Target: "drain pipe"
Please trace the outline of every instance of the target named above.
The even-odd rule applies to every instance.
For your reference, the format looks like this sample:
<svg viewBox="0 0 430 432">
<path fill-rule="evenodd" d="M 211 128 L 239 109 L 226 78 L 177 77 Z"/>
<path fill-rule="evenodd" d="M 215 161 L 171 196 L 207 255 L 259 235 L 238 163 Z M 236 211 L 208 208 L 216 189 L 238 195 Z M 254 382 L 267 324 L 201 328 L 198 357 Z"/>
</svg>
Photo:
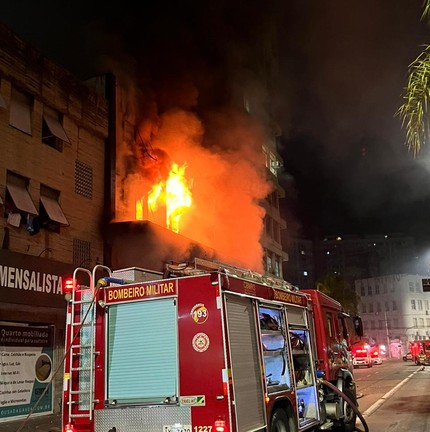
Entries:
<svg viewBox="0 0 430 432">
<path fill-rule="evenodd" d="M 331 383 L 325 380 L 321 380 L 322 384 L 328 387 L 336 393 L 346 401 L 351 407 L 352 408 L 359 418 L 364 427 L 364 432 L 369 432 L 369 429 L 367 424 L 364 418 L 360 412 L 359 412 L 358 408 L 354 402 L 334 385 Z M 363 432 L 361 430 L 356 427 L 355 426 L 355 430 L 359 432 Z"/>
</svg>

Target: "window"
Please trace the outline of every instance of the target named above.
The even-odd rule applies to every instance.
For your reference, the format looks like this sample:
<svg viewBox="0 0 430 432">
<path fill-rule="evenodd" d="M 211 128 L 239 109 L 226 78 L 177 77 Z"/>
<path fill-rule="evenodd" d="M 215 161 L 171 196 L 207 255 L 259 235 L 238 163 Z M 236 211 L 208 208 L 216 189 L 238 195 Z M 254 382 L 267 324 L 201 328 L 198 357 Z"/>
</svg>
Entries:
<svg viewBox="0 0 430 432">
<path fill-rule="evenodd" d="M 55 149 L 61 152 L 63 149 L 63 142 L 66 142 L 70 144 L 70 142 L 63 128 L 62 123 L 62 117 L 59 113 L 54 110 L 50 108 L 45 106 L 43 114 L 42 133 L 42 142 Z"/>
<path fill-rule="evenodd" d="M 426 327 L 430 327 L 430 318 L 426 318 Z"/>
<path fill-rule="evenodd" d="M 419 318 L 418 323 L 420 328 L 424 328 L 424 320 L 423 318 Z"/>
<path fill-rule="evenodd" d="M 417 302 L 418 308 L 418 310 L 423 310 L 422 300 L 418 300 Z"/>
<path fill-rule="evenodd" d="M 363 286 L 361 286 L 361 296 L 365 296 L 365 287 Z"/>
<path fill-rule="evenodd" d="M 389 307 L 389 303 L 387 300 L 385 303 L 385 311 L 389 311 L 390 310 Z"/>
<path fill-rule="evenodd" d="M 362 313 L 366 313 L 366 304 L 362 304 Z"/>
<path fill-rule="evenodd" d="M 273 238 L 276 242 L 280 243 L 280 226 L 278 222 L 274 220 L 273 221 Z"/>
<path fill-rule="evenodd" d="M 413 327 L 417 327 L 418 322 L 417 324 L 417 318 L 413 318 Z"/>
<path fill-rule="evenodd" d="M 413 282 L 409 282 L 409 290 L 410 292 L 414 292 L 414 287 Z"/>
<path fill-rule="evenodd" d="M 28 190 L 29 179 L 11 172 L 7 172 L 6 183 L 6 188 L 5 203 L 4 207 L 5 211 L 4 216 L 7 217 L 7 222 L 14 227 L 20 227 L 22 223 L 26 224 L 28 219 L 38 215 L 38 213 L 29 193 Z"/>
<path fill-rule="evenodd" d="M 395 311 L 397 310 L 397 305 L 396 301 L 392 301 L 392 310 Z"/>
<path fill-rule="evenodd" d="M 381 306 L 379 302 L 377 302 L 376 306 L 376 310 L 377 312 L 381 312 Z"/>
<path fill-rule="evenodd" d="M 373 303 L 370 303 L 369 306 L 369 313 L 373 313 L 374 311 L 373 307 Z"/>
<path fill-rule="evenodd" d="M 59 233 L 61 226 L 70 226 L 61 208 L 59 203 L 59 199 L 60 193 L 55 190 L 41 184 L 40 195 L 40 227 L 51 231 Z"/>
<path fill-rule="evenodd" d="M 370 322 L 370 327 L 372 330 L 375 329 L 375 322 L 376 321 L 372 320 Z"/>
<path fill-rule="evenodd" d="M 416 310 L 416 302 L 413 298 L 411 301 L 411 308 L 412 310 Z"/>
<path fill-rule="evenodd" d="M 378 295 L 380 294 L 380 289 L 378 284 L 376 284 L 375 287 L 375 294 Z"/>
<path fill-rule="evenodd" d="M 415 284 L 415 291 L 417 292 L 421 292 L 421 289 L 420 284 L 421 283 L 417 282 Z"/>
<path fill-rule="evenodd" d="M 429 301 L 428 300 L 424 300 L 424 304 L 425 310 L 428 310 L 429 308 Z"/>
<path fill-rule="evenodd" d="M 385 322 L 384 320 L 380 320 L 378 321 L 379 329 L 383 329 L 385 326 Z"/>
<path fill-rule="evenodd" d="M 266 271 L 270 273 L 272 272 L 272 257 L 270 251 L 266 251 Z"/>
<path fill-rule="evenodd" d="M 373 287 L 369 285 L 368 288 L 368 295 L 371 296 L 373 295 L 372 288 Z"/>
<path fill-rule="evenodd" d="M 33 97 L 27 94 L 12 88 L 10 108 L 9 121 L 10 125 L 21 131 L 31 135 L 31 116 L 33 105 Z"/>
<path fill-rule="evenodd" d="M 275 276 L 280 277 L 281 277 L 280 264 L 280 257 L 275 255 L 274 266 L 274 272 Z"/>
</svg>

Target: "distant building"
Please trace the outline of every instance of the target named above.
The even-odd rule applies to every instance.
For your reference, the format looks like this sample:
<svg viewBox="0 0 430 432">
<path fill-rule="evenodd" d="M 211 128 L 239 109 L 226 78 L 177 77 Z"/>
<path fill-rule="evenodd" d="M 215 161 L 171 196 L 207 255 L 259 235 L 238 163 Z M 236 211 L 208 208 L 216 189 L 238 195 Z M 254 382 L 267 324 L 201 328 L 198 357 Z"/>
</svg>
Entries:
<svg viewBox="0 0 430 432">
<path fill-rule="evenodd" d="M 310 240 L 297 238 L 289 238 L 287 232 L 286 241 L 286 249 L 289 257 L 288 261 L 284 261 L 284 278 L 292 284 L 300 288 L 316 288 L 315 262 L 314 247 L 314 242 Z"/>
<path fill-rule="evenodd" d="M 417 267 L 414 238 L 400 234 L 388 234 L 386 235 L 367 235 L 363 237 L 355 236 L 329 236 L 317 244 L 316 251 L 316 269 L 317 277 L 321 278 L 330 273 L 336 273 L 352 284 L 353 280 L 391 274 L 404 273 L 417 273 Z"/>
<path fill-rule="evenodd" d="M 414 274 L 393 274 L 382 276 L 355 280 L 355 290 L 360 299 L 359 312 L 363 319 L 365 335 L 379 344 L 389 344 L 392 356 L 396 357 L 406 351 L 407 343 L 414 340 L 430 339 L 430 292 L 423 292 L 423 280 L 426 276 Z"/>
</svg>

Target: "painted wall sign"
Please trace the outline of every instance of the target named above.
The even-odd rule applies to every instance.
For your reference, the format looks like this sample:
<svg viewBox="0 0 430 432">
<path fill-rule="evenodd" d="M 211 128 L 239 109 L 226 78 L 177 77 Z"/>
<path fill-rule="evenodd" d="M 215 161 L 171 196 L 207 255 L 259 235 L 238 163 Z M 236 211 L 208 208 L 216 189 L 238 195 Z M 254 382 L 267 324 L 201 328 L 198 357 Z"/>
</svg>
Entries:
<svg viewBox="0 0 430 432">
<path fill-rule="evenodd" d="M 8 266 L 0 265 L 0 286 L 8 288 L 13 288 L 28 291 L 35 291 L 45 293 L 62 294 L 62 276 L 36 271 Z"/>
<path fill-rule="evenodd" d="M 53 344 L 54 326 L 28 326 L 24 323 L 13 325 L 5 323 L 0 323 L 0 422 L 26 417 L 38 401 L 37 406 L 33 413 L 53 413 L 53 406 L 52 402 L 53 396 L 52 387 L 49 383 L 53 372 Z"/>
</svg>

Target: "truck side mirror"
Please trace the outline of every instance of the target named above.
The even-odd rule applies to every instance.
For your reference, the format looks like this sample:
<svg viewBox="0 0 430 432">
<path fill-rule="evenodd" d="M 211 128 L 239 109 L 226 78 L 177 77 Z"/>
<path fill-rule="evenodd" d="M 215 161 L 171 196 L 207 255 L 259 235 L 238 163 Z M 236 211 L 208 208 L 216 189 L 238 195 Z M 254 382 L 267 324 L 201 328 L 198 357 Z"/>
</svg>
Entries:
<svg viewBox="0 0 430 432">
<path fill-rule="evenodd" d="M 354 326 L 356 333 L 359 337 L 362 337 L 364 333 L 363 328 L 362 318 L 357 316 L 353 318 Z"/>
</svg>

